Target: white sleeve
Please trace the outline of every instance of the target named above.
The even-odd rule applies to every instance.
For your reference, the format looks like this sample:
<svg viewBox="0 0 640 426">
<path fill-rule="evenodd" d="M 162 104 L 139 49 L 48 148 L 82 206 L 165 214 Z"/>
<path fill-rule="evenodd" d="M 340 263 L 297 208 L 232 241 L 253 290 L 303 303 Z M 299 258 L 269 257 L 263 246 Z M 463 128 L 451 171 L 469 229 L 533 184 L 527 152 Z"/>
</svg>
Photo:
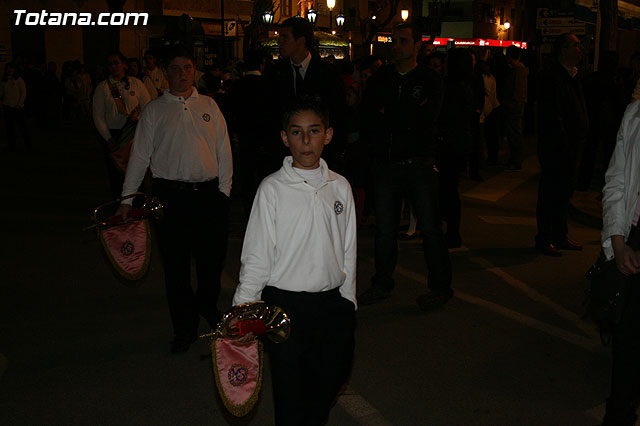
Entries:
<svg viewBox="0 0 640 426">
<path fill-rule="evenodd" d="M 611 236 L 616 235 L 623 235 L 626 239 L 625 219 L 626 215 L 625 198 L 625 170 L 627 146 L 629 142 L 625 138 L 624 128 L 628 121 L 626 113 L 618 132 L 615 148 L 605 175 L 605 184 L 603 188 L 603 197 L 602 201 L 603 209 L 603 227 L 601 235 L 602 244 L 608 259 L 613 256 L 611 241 Z M 631 110 L 628 108 L 627 113 Z"/>
<path fill-rule="evenodd" d="M 340 288 L 340 293 L 342 297 L 352 302 L 357 310 L 356 287 L 356 274 L 357 252 L 357 225 L 356 220 L 355 205 L 351 189 L 349 186 L 345 212 L 347 221 L 345 236 L 344 270 L 346 275 L 344 283 Z"/>
<path fill-rule="evenodd" d="M 153 118 L 149 109 L 144 110 L 137 125 L 129 160 L 127 167 L 122 193 L 123 197 L 136 192 L 140 186 L 148 168 L 153 150 L 154 131 Z M 133 199 L 124 200 L 124 203 L 131 204 Z"/>
<path fill-rule="evenodd" d="M 232 188 L 233 163 L 231 147 L 226 122 L 218 106 L 214 103 L 217 113 L 215 114 L 216 118 L 216 122 L 214 124 L 214 130 L 216 139 L 215 144 L 217 162 L 219 185 L 219 190 L 229 196 Z"/>
<path fill-rule="evenodd" d="M 275 218 L 277 213 L 276 208 L 276 194 L 271 185 L 265 185 L 264 180 L 257 191 L 246 230 L 241 257 L 241 267 L 239 277 L 239 282 L 234 295 L 232 304 L 235 306 L 260 300 L 262 291 L 268 282 L 270 275 L 275 253 L 276 239 Z"/>
<path fill-rule="evenodd" d="M 108 100 L 107 97 L 107 92 L 105 89 L 105 85 L 101 84 L 96 88 L 93 99 L 93 118 L 94 124 L 99 133 L 106 142 L 111 138 L 111 135 L 105 119 L 105 105 Z"/>
</svg>

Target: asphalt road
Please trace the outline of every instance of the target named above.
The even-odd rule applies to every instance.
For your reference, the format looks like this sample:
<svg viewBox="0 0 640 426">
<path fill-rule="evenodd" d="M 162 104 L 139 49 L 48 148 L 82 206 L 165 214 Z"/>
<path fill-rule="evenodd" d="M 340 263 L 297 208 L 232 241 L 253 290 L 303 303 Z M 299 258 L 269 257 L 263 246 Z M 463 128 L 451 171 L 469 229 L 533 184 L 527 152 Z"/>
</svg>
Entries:
<svg viewBox="0 0 640 426">
<path fill-rule="evenodd" d="M 598 424 L 609 389 L 609 350 L 601 346 L 595 328 L 581 317 L 586 286 L 584 273 L 599 252 L 599 230 L 573 221 L 569 226 L 572 238 L 585 244 L 583 252 L 565 252 L 561 259 L 539 256 L 533 248 L 537 170 L 536 157 L 529 157 L 522 172 L 504 173 L 488 168 L 485 183 L 463 180 L 463 248 L 452 251 L 455 297 L 442 310 L 427 314 L 417 308 L 415 298 L 426 290 L 426 272 L 419 241 L 401 242 L 395 289 L 389 301 L 359 308 L 356 356 L 350 384 L 331 413 L 330 426 L 364 425 L 587 426 Z M 158 256 L 153 256 L 148 276 L 139 287 L 129 288 L 117 281 L 103 258 L 95 232 L 81 230 L 90 223 L 91 209 L 109 199 L 105 166 L 89 125 L 64 126 L 62 132 L 33 128 L 36 143 L 32 152 L 0 153 L 2 191 L 0 265 L 0 425 L 273 425 L 269 374 L 266 368 L 264 389 L 256 409 L 244 419 L 235 419 L 225 413 L 216 393 L 207 341 L 198 341 L 185 355 L 173 356 L 168 351 L 171 329 Z M 228 308 L 237 278 L 244 221 L 238 198 L 234 199 L 228 260 L 224 272 L 220 308 Z M 372 272 L 374 219 L 370 217 L 359 231 L 358 291 L 367 289 Z M 580 195 L 588 203 L 597 198 L 589 193 Z"/>
</svg>

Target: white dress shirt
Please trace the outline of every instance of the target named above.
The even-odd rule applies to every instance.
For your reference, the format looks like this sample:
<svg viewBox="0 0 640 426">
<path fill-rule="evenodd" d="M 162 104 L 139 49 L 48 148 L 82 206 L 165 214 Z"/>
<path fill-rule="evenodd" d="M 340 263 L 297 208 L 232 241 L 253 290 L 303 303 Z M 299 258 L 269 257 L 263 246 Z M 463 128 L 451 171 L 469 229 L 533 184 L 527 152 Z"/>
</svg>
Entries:
<svg viewBox="0 0 640 426">
<path fill-rule="evenodd" d="M 171 94 L 168 88 L 164 95 L 151 102 L 143 112 L 137 127 L 126 173 L 122 195 L 125 196 L 136 192 L 149 165 L 153 177 L 176 181 L 191 182 L 204 182 L 219 177 L 219 190 L 229 196 L 231 191 L 233 167 L 231 149 L 225 120 L 216 103 L 212 98 L 198 94 L 197 89 L 193 88 L 192 95 L 185 99 Z"/>
<path fill-rule="evenodd" d="M 146 69 L 153 83 L 157 90 L 161 92 L 169 87 L 167 79 L 163 70 L 156 66 L 153 70 Z"/>
<path fill-rule="evenodd" d="M 121 129 L 126 123 L 128 115 L 121 114 L 118 110 L 110 90 L 107 80 L 103 80 L 96 88 L 93 100 L 93 117 L 94 123 L 99 133 L 105 140 L 109 140 L 111 136 L 109 129 Z M 128 76 L 129 90 L 126 89 L 126 84 L 122 81 L 116 81 L 109 77 L 109 81 L 116 86 L 122 97 L 122 99 L 128 113 L 133 111 L 139 105 L 142 111 L 151 100 L 149 93 L 143 83 L 135 77 Z"/>
<path fill-rule="evenodd" d="M 339 288 L 341 296 L 357 305 L 356 294 L 356 260 L 357 256 L 355 208 L 350 186 L 345 178 L 329 170 L 325 161 L 320 161 L 322 182 L 317 188 L 309 184 L 292 166 L 292 156 L 284 158 L 283 168 L 264 179 L 257 191 L 245 235 L 241 257 L 240 281 L 233 298 L 233 306 L 260 300 L 262 291 L 266 285 L 289 291 L 317 293 Z"/>
</svg>

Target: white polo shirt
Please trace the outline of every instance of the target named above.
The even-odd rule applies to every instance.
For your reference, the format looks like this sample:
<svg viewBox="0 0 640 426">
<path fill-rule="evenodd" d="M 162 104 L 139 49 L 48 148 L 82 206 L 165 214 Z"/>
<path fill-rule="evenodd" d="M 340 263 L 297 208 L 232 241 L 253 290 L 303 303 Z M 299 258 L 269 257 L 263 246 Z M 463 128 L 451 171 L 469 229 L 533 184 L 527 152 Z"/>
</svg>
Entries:
<svg viewBox="0 0 640 426">
<path fill-rule="evenodd" d="M 163 91 L 165 89 L 169 87 L 167 79 L 163 70 L 156 66 L 153 70 L 146 69 L 156 89 Z"/>
<path fill-rule="evenodd" d="M 105 140 L 109 140 L 111 136 L 109 129 L 120 129 L 125 125 L 128 115 L 120 114 L 112 95 L 107 80 L 103 80 L 96 88 L 93 99 L 93 121 L 99 133 Z M 128 75 L 129 87 L 127 90 L 125 82 L 113 80 L 110 76 L 109 79 L 117 88 L 121 96 L 128 113 L 132 111 L 139 105 L 142 111 L 151 100 L 149 93 L 143 83 L 138 79 Z"/>
<path fill-rule="evenodd" d="M 197 89 L 193 88 L 192 94 L 187 99 L 172 95 L 167 88 L 164 95 L 151 102 L 143 112 L 137 127 L 125 178 L 122 195 L 129 195 L 137 190 L 144 177 L 148 165 L 153 177 L 186 182 L 203 182 L 219 177 L 219 190 L 229 196 L 231 190 L 233 169 L 231 148 L 225 120 L 215 101 L 210 97 L 198 94 Z"/>
</svg>

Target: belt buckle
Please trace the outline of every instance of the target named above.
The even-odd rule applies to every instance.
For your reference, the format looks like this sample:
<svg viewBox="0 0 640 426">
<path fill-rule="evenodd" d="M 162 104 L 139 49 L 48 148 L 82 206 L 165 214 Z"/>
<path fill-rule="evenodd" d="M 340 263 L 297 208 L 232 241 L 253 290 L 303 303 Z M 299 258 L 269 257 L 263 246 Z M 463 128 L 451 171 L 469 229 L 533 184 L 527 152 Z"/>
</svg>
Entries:
<svg viewBox="0 0 640 426">
<path fill-rule="evenodd" d="M 199 183 L 197 182 L 192 182 L 192 190 L 194 191 L 198 191 L 199 189 L 197 184 Z"/>
</svg>

